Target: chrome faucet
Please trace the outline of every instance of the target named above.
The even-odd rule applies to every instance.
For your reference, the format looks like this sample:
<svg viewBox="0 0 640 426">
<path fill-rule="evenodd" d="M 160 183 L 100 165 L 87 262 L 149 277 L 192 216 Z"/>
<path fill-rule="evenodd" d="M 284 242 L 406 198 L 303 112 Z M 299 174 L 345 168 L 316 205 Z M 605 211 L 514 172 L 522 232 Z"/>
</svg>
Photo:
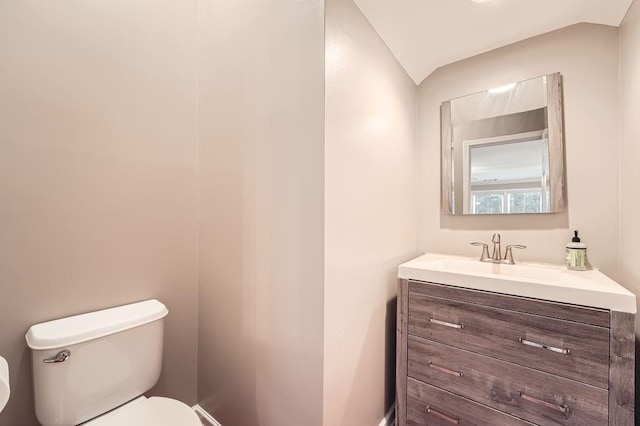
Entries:
<svg viewBox="0 0 640 426">
<path fill-rule="evenodd" d="M 480 242 L 472 242 L 471 245 L 476 246 L 482 246 L 483 248 L 481 256 L 479 260 L 482 262 L 503 263 L 514 265 L 516 264 L 513 259 L 512 248 L 520 249 L 524 249 L 527 247 L 523 245 L 508 245 L 506 248 L 504 257 L 502 257 L 501 250 L 501 239 L 499 233 L 495 233 L 492 238 L 492 243 L 494 244 L 492 256 L 489 258 L 488 248 L 487 244 Z"/>
<path fill-rule="evenodd" d="M 493 248 L 493 252 L 491 257 L 494 262 L 502 260 L 501 255 L 501 247 L 500 243 L 501 239 L 499 233 L 494 233 L 493 237 L 492 238 L 492 242 L 494 246 Z"/>
</svg>

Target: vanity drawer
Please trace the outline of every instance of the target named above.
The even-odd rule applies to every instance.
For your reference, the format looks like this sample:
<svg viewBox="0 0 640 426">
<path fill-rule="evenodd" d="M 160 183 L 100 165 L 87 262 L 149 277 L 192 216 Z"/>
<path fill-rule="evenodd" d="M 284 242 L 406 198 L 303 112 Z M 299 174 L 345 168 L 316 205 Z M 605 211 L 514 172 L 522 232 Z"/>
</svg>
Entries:
<svg viewBox="0 0 640 426">
<path fill-rule="evenodd" d="M 408 337 L 408 376 L 438 387 L 444 388 L 454 393 L 540 425 L 600 425 L 608 423 L 608 394 L 607 390 L 471 352 L 413 336 Z"/>
<path fill-rule="evenodd" d="M 467 350 L 554 374 L 603 388 L 608 388 L 609 358 L 609 330 L 605 328 L 535 315 L 444 299 L 430 297 L 410 292 L 408 307 L 408 334 L 417 336 Z"/>
<path fill-rule="evenodd" d="M 531 426 L 531 423 L 498 411 L 443 390 L 418 381 L 408 377 L 407 382 L 407 406 L 406 425 L 421 426 L 427 425 L 444 426 L 458 425 L 465 426 Z"/>
</svg>

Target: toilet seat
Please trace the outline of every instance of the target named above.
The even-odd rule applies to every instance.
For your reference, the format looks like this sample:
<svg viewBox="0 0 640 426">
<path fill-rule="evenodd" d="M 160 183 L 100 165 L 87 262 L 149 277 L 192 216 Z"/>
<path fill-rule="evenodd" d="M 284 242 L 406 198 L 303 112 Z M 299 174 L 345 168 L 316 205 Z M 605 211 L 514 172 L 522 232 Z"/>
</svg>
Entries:
<svg viewBox="0 0 640 426">
<path fill-rule="evenodd" d="M 83 424 L 83 426 L 193 426 L 203 426 L 198 416 L 189 406 L 179 401 L 170 398 L 156 397 L 147 398 L 142 396 L 116 409 Z"/>
</svg>

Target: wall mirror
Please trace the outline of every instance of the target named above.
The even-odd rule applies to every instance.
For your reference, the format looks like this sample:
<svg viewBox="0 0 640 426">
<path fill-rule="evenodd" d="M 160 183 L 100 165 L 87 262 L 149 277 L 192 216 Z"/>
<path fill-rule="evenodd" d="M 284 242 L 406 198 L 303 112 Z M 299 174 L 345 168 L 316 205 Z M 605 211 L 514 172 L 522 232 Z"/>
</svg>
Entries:
<svg viewBox="0 0 640 426">
<path fill-rule="evenodd" d="M 442 209 L 445 214 L 457 215 L 546 213 L 558 213 L 564 210 L 564 158 L 562 90 L 560 72 L 511 84 L 443 102 L 441 106 L 442 180 Z"/>
</svg>

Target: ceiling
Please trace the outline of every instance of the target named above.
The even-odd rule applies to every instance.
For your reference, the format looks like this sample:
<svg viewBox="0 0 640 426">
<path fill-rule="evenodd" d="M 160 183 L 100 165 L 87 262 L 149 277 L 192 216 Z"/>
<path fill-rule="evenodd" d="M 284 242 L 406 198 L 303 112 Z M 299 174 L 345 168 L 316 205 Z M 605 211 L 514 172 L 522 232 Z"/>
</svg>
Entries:
<svg viewBox="0 0 640 426">
<path fill-rule="evenodd" d="M 470 0 L 354 0 L 360 9 L 417 85 L 438 67 L 537 35 L 578 23 L 584 22 L 618 26 L 633 0 L 493 0 L 483 3 L 475 3 Z"/>
</svg>

